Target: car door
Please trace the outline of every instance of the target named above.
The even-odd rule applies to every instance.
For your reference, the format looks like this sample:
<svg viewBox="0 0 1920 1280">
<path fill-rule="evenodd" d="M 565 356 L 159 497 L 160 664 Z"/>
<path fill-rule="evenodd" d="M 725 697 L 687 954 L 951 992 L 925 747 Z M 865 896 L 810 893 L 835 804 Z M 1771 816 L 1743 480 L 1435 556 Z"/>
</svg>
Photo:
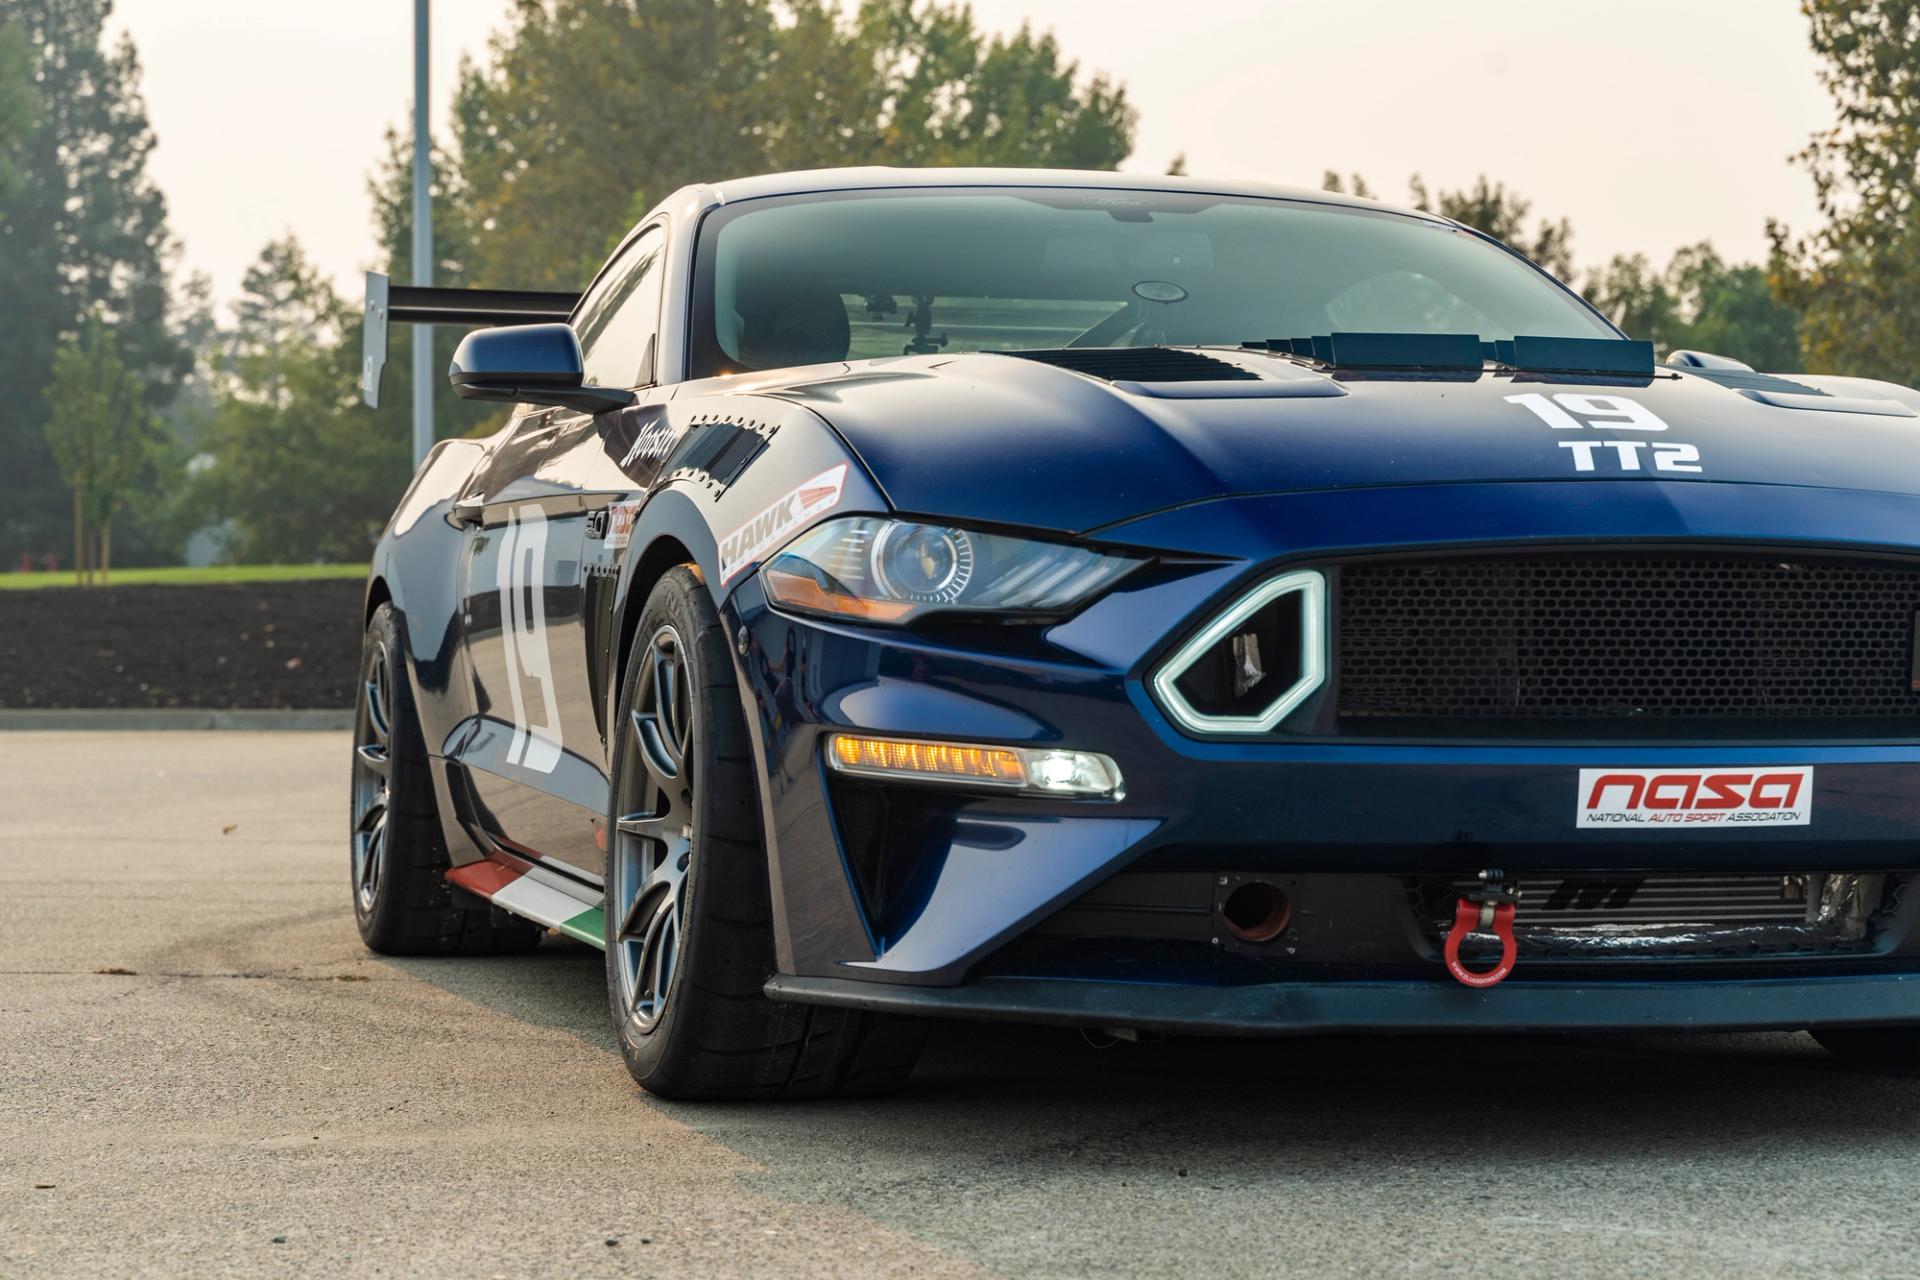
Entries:
<svg viewBox="0 0 1920 1280">
<path fill-rule="evenodd" d="M 620 416 L 546 410 L 517 419 L 461 503 L 472 523 L 461 565 L 465 641 L 476 712 L 459 756 L 470 773 L 478 821 L 492 839 L 512 851 L 597 878 L 601 863 L 595 826 L 604 815 L 608 764 L 598 691 L 604 628 L 591 623 L 591 601 L 601 593 L 598 569 L 616 515 L 630 515 L 630 491 L 607 483 L 605 469 L 591 464 Z M 655 226 L 628 244 L 599 276 L 574 314 L 588 384 L 642 389 L 653 381 L 652 355 L 656 342 L 665 233 Z"/>
</svg>

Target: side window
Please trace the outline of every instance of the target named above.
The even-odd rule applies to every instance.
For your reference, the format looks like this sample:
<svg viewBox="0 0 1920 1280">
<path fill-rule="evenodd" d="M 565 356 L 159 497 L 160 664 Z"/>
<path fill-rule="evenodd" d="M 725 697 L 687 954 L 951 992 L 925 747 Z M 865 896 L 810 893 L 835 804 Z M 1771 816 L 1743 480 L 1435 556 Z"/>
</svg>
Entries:
<svg viewBox="0 0 1920 1280">
<path fill-rule="evenodd" d="M 572 321 L 582 347 L 586 383 L 593 385 L 628 388 L 655 380 L 653 365 L 663 276 L 664 233 L 656 226 L 646 231 L 623 252 L 579 306 Z"/>
</svg>

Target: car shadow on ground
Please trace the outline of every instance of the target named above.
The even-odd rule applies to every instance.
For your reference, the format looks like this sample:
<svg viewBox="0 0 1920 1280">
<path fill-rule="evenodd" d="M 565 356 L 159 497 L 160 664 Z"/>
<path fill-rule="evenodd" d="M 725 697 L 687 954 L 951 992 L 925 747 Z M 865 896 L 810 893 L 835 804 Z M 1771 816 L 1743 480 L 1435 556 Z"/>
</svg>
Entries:
<svg viewBox="0 0 1920 1280">
<path fill-rule="evenodd" d="M 1920 1113 L 1909 1102 L 1918 1073 L 1844 1068 L 1802 1034 L 1381 1035 L 1095 1043 L 1073 1029 L 938 1021 L 909 1089 L 895 1098 L 772 1106 L 659 1103 L 694 1127 L 751 1125 L 771 1138 L 846 1119 L 849 1107 L 860 1110 L 865 1137 L 908 1158 L 930 1141 L 952 1158 L 956 1113 L 984 1153 L 1027 1147 L 1026 1158 L 1045 1161 L 1046 1143 L 1026 1143 L 1069 1116 L 1097 1130 L 1099 1113 L 1112 1110 L 1134 1142 L 1236 1153 L 1244 1161 L 1285 1150 L 1289 1161 L 1301 1158 L 1299 1139 L 1355 1150 L 1383 1140 L 1429 1144 L 1456 1159 L 1475 1145 L 1469 1134 L 1497 1132 L 1506 1159 L 1525 1158 L 1530 1145 L 1547 1144 L 1557 1156 L 1655 1146 L 1683 1135 L 1727 1149 L 1786 1140 L 1872 1142 L 1896 1130 L 1920 1133 Z M 610 1069 L 620 1070 L 607 1007 L 600 951 L 550 936 L 532 956 L 492 959 L 406 959 L 387 962 L 454 995 L 535 1025 L 564 1031 L 608 1052 Z M 1825 1108 L 1818 1099 L 1826 1087 L 1844 1088 L 1850 1105 Z"/>
<path fill-rule="evenodd" d="M 1286 1214 L 1298 1265 L 1363 1274 L 1413 1253 L 1439 1271 L 1464 1261 L 1428 1251 L 1460 1222 L 1516 1235 L 1507 1256 L 1550 1268 L 1575 1239 L 1625 1263 L 1699 1274 L 1866 1261 L 1920 1243 L 1911 1223 L 1909 1172 L 1920 1137 L 1914 1074 L 1842 1069 L 1803 1034 L 1356 1036 L 1093 1045 L 1075 1030 L 941 1022 L 908 1089 L 889 1098 L 780 1104 L 688 1104 L 633 1097 L 755 1162 L 744 1183 L 788 1202 L 843 1205 L 996 1270 L 1040 1274 L 1187 1274 L 1196 1248 L 1218 1250 Z M 608 1022 L 600 953 L 551 938 L 534 956 L 494 960 L 393 960 L 395 967 L 467 1000 L 605 1049 L 607 1070 L 625 1079 Z M 1850 1203 L 1849 1226 L 1805 1209 L 1812 1184 Z"/>
</svg>

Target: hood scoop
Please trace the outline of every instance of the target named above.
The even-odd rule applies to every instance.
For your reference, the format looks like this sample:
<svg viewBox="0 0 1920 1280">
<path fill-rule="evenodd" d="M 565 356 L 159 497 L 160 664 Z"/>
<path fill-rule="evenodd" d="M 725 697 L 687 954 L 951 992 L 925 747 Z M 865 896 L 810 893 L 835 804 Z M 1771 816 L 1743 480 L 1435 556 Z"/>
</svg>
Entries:
<svg viewBox="0 0 1920 1280">
<path fill-rule="evenodd" d="M 1264 375 L 1229 361 L 1185 349 L 1158 347 L 1136 348 L 1080 348 L 1002 352 L 997 354 L 1044 363 L 1108 381 L 1117 391 L 1136 396 L 1166 400 L 1277 399 L 1340 397 L 1348 393 L 1338 383 L 1319 373 L 1278 362 Z"/>
</svg>

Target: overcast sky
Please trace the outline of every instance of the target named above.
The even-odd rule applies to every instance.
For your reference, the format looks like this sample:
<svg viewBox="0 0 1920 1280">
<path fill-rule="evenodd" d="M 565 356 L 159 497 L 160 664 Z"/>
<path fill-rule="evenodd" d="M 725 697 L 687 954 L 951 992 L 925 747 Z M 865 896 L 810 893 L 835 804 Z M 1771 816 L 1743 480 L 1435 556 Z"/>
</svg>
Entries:
<svg viewBox="0 0 1920 1280">
<path fill-rule="evenodd" d="M 1418 171 L 1435 187 L 1461 186 L 1485 171 L 1532 197 L 1537 213 L 1573 219 L 1576 257 L 1585 265 L 1631 250 L 1663 260 L 1674 248 L 1706 238 L 1736 259 L 1761 256 L 1768 215 L 1804 227 L 1814 216 L 1810 182 L 1788 157 L 1832 117 L 1794 0 L 1188 0 L 972 0 L 978 22 L 998 30 L 1027 19 L 1054 31 L 1069 54 L 1124 81 L 1140 114 L 1137 149 L 1125 168 L 1153 172 L 1184 151 L 1192 173 L 1317 186 L 1325 168 L 1362 172 L 1384 199 L 1404 200 L 1406 175 Z M 212 273 L 218 298 L 231 300 L 246 266 L 268 240 L 290 230 L 356 299 L 359 274 L 375 257 L 366 185 L 386 124 L 405 125 L 410 99 L 412 4 L 401 0 L 118 0 L 115 25 L 131 32 L 144 63 L 146 101 L 160 143 L 152 162 L 190 266 Z M 503 20 L 510 0 L 434 0 L 433 109 L 441 122 L 461 54 L 484 57 L 487 34 Z"/>
</svg>

